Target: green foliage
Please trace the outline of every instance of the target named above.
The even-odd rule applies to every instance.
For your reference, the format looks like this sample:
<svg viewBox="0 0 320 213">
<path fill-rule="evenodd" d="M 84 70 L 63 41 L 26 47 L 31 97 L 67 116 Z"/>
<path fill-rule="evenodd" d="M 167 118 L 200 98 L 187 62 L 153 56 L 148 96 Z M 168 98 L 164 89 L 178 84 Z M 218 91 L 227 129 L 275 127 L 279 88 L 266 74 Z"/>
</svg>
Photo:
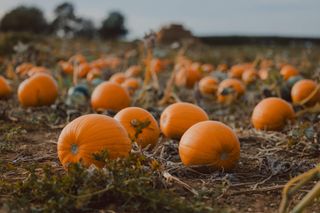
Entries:
<svg viewBox="0 0 320 213">
<path fill-rule="evenodd" d="M 40 9 L 34 7 L 30 7 L 20 6 L 5 14 L 1 21 L 0 26 L 0 30 L 5 32 L 9 31 L 20 32 L 45 33 L 47 29 L 47 24 L 42 12 Z"/>
<path fill-rule="evenodd" d="M 141 155 L 132 155 L 127 159 L 110 160 L 104 159 L 106 166 L 102 169 L 84 168 L 79 164 L 73 164 L 69 166 L 66 174 L 56 172 L 53 167 L 45 166 L 40 169 L 33 166 L 28 167 L 29 174 L 27 179 L 13 184 L 12 183 L 0 182 L 0 194 L 10 194 L 10 197 L 5 204 L 6 207 L 13 211 L 39 212 L 37 211 L 52 212 L 92 212 L 104 209 L 125 212 L 207 212 L 211 210 L 204 207 L 203 203 L 191 204 L 173 192 L 165 189 L 160 177 L 159 170 L 152 167 L 153 161 Z M 101 160 L 107 156 L 105 152 L 95 159 Z"/>
</svg>

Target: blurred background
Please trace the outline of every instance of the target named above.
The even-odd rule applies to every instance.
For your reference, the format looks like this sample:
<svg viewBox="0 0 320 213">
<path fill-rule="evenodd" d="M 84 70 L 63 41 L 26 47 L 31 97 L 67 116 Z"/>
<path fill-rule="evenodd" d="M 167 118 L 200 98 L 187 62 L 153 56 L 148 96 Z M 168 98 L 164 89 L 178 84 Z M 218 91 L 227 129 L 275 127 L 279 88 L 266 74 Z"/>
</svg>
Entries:
<svg viewBox="0 0 320 213">
<path fill-rule="evenodd" d="M 309 37 L 313 38 L 320 37 L 320 29 L 319 25 L 320 15 L 320 0 L 237 0 L 239 1 L 226 0 L 222 1 L 212 0 L 193 1 L 189 0 L 163 0 L 159 1 L 139 0 L 135 1 L 127 0 L 71 0 L 67 2 L 58 0 L 1 0 L 0 7 L 0 28 L 1 32 L 14 31 L 28 31 L 40 34 L 52 34 L 61 37 L 69 37 L 80 36 L 90 38 L 101 38 L 106 39 L 120 38 L 130 40 L 140 38 L 151 30 L 158 31 L 164 26 L 175 23 L 172 30 L 177 34 L 187 36 L 188 31 L 197 37 L 232 36 L 274 36 L 297 37 Z"/>
</svg>

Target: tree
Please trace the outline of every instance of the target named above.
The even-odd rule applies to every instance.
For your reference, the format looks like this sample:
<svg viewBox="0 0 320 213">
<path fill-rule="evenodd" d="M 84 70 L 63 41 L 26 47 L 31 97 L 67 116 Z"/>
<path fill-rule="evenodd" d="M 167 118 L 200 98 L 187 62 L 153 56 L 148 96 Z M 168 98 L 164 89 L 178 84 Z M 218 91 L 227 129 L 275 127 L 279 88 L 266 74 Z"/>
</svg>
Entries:
<svg viewBox="0 0 320 213">
<path fill-rule="evenodd" d="M 19 32 L 43 33 L 47 32 L 47 26 L 48 26 L 46 21 L 41 10 L 37 8 L 33 7 L 30 7 L 20 6 L 5 14 L 1 20 L 0 25 L 0 30 L 4 32 L 10 31 Z"/>
<path fill-rule="evenodd" d="M 125 19 L 123 15 L 120 12 L 116 11 L 112 11 L 107 18 L 103 21 L 102 26 L 99 31 L 100 34 L 102 38 L 109 39 L 114 39 L 125 36 L 128 32 L 129 31 L 124 27 Z"/>
</svg>

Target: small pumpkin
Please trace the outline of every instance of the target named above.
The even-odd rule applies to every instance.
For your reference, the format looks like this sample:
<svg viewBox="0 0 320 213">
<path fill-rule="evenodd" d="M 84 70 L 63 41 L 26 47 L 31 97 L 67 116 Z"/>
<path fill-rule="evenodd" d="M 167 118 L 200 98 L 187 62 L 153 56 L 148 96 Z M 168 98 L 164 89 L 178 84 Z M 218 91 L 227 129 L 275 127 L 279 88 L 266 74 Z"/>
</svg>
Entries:
<svg viewBox="0 0 320 213">
<path fill-rule="evenodd" d="M 77 55 L 73 55 L 72 57 L 69 57 L 71 58 L 67 61 L 72 64 L 76 63 L 80 64 L 85 63 L 87 62 L 86 58 L 81 54 L 75 54 Z"/>
<path fill-rule="evenodd" d="M 242 75 L 245 71 L 246 70 L 252 67 L 252 65 L 248 63 L 246 64 L 237 64 L 232 66 L 230 72 L 229 71 L 229 76 L 230 78 L 234 78 L 241 79 L 242 77 Z"/>
<path fill-rule="evenodd" d="M 88 82 L 90 82 L 95 79 L 98 78 L 100 78 L 102 75 L 102 71 L 100 69 L 96 68 L 92 68 L 87 74 L 86 78 Z"/>
<path fill-rule="evenodd" d="M 29 75 L 27 76 L 31 76 L 38 73 L 43 73 L 50 74 L 50 72 L 46 67 L 40 66 L 35 66 L 33 67 L 29 70 L 27 74 Z"/>
<path fill-rule="evenodd" d="M 141 71 L 142 71 L 141 66 L 137 65 L 133 65 L 129 67 L 125 72 L 126 77 L 138 77 L 140 75 Z"/>
<path fill-rule="evenodd" d="M 204 73 L 212 73 L 210 72 L 214 71 L 214 66 L 211 64 L 202 64 L 201 67 L 201 71 Z"/>
<path fill-rule="evenodd" d="M 103 69 L 105 69 L 109 67 L 110 65 L 109 63 L 106 59 L 100 58 L 98 59 L 97 59 L 91 62 L 90 65 L 92 68 Z"/>
<path fill-rule="evenodd" d="M 196 105 L 190 103 L 182 102 L 180 103 L 176 103 L 169 106 L 163 111 L 160 117 L 160 128 L 163 134 L 167 137 L 173 139 L 180 139 L 187 129 L 193 125 L 199 122 L 204 121 L 209 119 L 207 113 L 203 109 Z"/>
<path fill-rule="evenodd" d="M 76 74 L 81 78 L 85 78 L 88 73 L 90 72 L 91 68 L 90 64 L 89 64 L 85 62 L 86 63 L 82 63 L 75 69 L 78 73 Z"/>
<path fill-rule="evenodd" d="M 120 85 L 123 87 L 128 91 L 130 95 L 133 95 L 138 88 L 139 90 L 140 85 L 140 81 L 138 79 L 134 78 L 128 78 Z"/>
<path fill-rule="evenodd" d="M 28 71 L 34 66 L 32 63 L 22 63 L 22 64 L 16 67 L 15 71 L 18 75 L 22 77 L 26 75 L 27 75 Z"/>
<path fill-rule="evenodd" d="M 312 106 L 318 102 L 320 101 L 320 87 L 315 81 L 306 79 L 303 79 L 294 84 L 294 85 L 291 90 L 291 95 L 293 103 L 298 104 L 306 105 L 308 106 Z M 306 100 L 306 104 L 301 102 L 305 102 Z M 308 100 L 305 99 L 309 98 L 308 99 Z"/>
<path fill-rule="evenodd" d="M 117 84 L 122 84 L 126 79 L 127 78 L 125 74 L 121 72 L 117 73 L 116 73 L 111 76 L 109 80 L 110 82 L 119 83 Z"/>
<path fill-rule="evenodd" d="M 265 80 L 268 79 L 269 75 L 269 70 L 271 69 L 267 68 L 263 68 L 258 71 L 258 75 L 261 80 Z"/>
<path fill-rule="evenodd" d="M 11 92 L 12 94 L 12 89 L 8 82 L 7 81 L 3 76 L 0 76 L 0 100 L 1 98 L 5 98 L 9 96 L 10 96 Z"/>
<path fill-rule="evenodd" d="M 178 86 L 183 86 L 187 88 L 192 89 L 194 86 L 201 78 L 202 77 L 200 71 L 196 69 L 193 69 L 189 67 L 190 68 L 181 68 L 177 73 L 175 77 L 175 84 Z"/>
<path fill-rule="evenodd" d="M 50 75 L 43 73 L 38 73 L 34 75 L 33 75 L 29 78 L 25 80 L 19 85 L 18 90 L 18 98 L 21 105 L 25 107 L 33 107 L 37 106 L 50 105 L 54 103 L 58 95 L 58 87 L 55 79 Z"/>
<path fill-rule="evenodd" d="M 64 61 L 60 61 L 59 64 L 61 68 L 61 69 L 65 74 L 72 75 L 73 73 L 73 65 L 71 63 Z"/>
<path fill-rule="evenodd" d="M 258 75 L 257 71 L 254 69 L 247 69 L 247 71 L 246 69 L 242 75 L 242 80 L 245 84 L 249 84 L 253 82 L 257 79 Z"/>
<path fill-rule="evenodd" d="M 277 131 L 282 129 L 285 125 L 288 120 L 290 120 L 294 119 L 295 115 L 295 113 L 291 105 L 283 99 L 275 97 L 271 97 L 261 100 L 255 107 L 252 114 L 251 120 L 254 127 L 254 128 L 264 130 L 272 130 Z"/>
<path fill-rule="evenodd" d="M 283 77 L 286 81 L 287 80 L 291 77 L 299 75 L 299 72 L 294 66 L 290 65 L 285 65 L 281 68 L 280 73 Z"/>
<path fill-rule="evenodd" d="M 159 73 L 165 69 L 165 64 L 163 60 L 162 62 L 162 60 L 158 58 L 155 58 L 151 60 L 151 65 L 150 63 L 151 68 L 155 73 Z"/>
<path fill-rule="evenodd" d="M 103 167 L 103 162 L 94 159 L 94 155 L 107 150 L 109 159 L 115 159 L 119 157 L 127 157 L 131 149 L 131 143 L 126 131 L 118 121 L 108 116 L 96 114 L 90 114 L 88 115 L 84 115 L 75 119 L 64 127 L 59 137 L 58 141 L 57 150 L 59 159 L 62 165 L 66 168 L 69 163 L 74 163 L 81 162 L 85 166 L 89 166 L 93 164 L 99 167 Z"/>
<path fill-rule="evenodd" d="M 219 64 L 217 68 L 217 70 L 221 72 L 225 72 L 228 71 L 228 65 L 224 63 L 220 64 Z"/>
<path fill-rule="evenodd" d="M 91 96 L 91 104 L 94 110 L 101 110 L 99 109 L 108 110 L 119 111 L 122 109 L 130 106 L 131 102 L 130 96 L 126 90 L 118 84 L 113 82 L 104 82 L 100 84 L 94 89 L 94 90 Z"/>
<path fill-rule="evenodd" d="M 236 79 L 225 79 L 219 84 L 217 94 L 218 98 L 218 102 L 221 103 L 228 104 L 232 102 L 243 95 L 245 91 L 245 87 L 243 83 L 240 80 Z"/>
<path fill-rule="evenodd" d="M 147 111 L 141 108 L 137 107 L 128 107 L 123 109 L 116 114 L 114 118 L 119 121 L 128 133 L 130 139 L 135 142 L 143 148 L 149 145 L 152 147 L 154 147 L 158 141 L 160 133 L 160 130 L 157 122 L 153 116 Z"/>
<path fill-rule="evenodd" d="M 216 93 L 218 86 L 218 80 L 215 78 L 211 76 L 209 76 L 202 78 L 199 82 L 199 90 L 202 95 L 212 95 Z"/>
<path fill-rule="evenodd" d="M 220 169 L 229 170 L 235 167 L 240 157 L 240 144 L 237 136 L 231 128 L 224 124 L 220 122 L 214 121 L 203 121 L 194 125 L 187 130 L 183 135 L 180 141 L 179 146 L 179 153 L 182 163 L 187 166 L 208 166 L 212 167 L 216 169 Z"/>
</svg>

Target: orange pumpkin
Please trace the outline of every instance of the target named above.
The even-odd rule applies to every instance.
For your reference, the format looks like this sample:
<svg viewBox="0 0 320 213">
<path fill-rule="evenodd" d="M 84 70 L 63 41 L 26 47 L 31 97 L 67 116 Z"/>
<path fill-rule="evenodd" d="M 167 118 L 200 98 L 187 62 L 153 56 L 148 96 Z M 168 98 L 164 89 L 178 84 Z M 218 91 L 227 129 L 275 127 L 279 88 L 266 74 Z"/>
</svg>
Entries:
<svg viewBox="0 0 320 213">
<path fill-rule="evenodd" d="M 88 114 L 77 118 L 64 127 L 59 137 L 58 141 L 57 150 L 59 159 L 63 166 L 66 168 L 69 163 L 75 163 L 80 162 L 87 166 L 93 164 L 99 167 L 103 167 L 103 162 L 94 159 L 94 155 L 102 152 L 103 151 L 107 151 L 109 159 L 114 159 L 120 157 L 124 157 L 128 156 L 131 149 L 131 143 L 125 130 L 119 122 L 109 116 L 94 114 Z"/>
<path fill-rule="evenodd" d="M 159 139 L 160 131 L 158 124 L 154 117 L 147 111 L 141 108 L 137 107 L 129 107 L 124 109 L 123 109 L 116 114 L 114 118 L 119 121 L 122 125 L 127 131 L 130 139 L 135 142 L 143 148 L 147 146 L 147 145 L 151 145 L 153 148 Z"/>
<path fill-rule="evenodd" d="M 126 79 L 127 78 L 125 74 L 121 72 L 117 73 L 116 73 L 111 76 L 109 80 L 110 81 L 115 83 L 122 84 Z"/>
<path fill-rule="evenodd" d="M 239 64 L 232 66 L 230 71 L 229 73 L 229 77 L 232 78 L 236 78 L 241 79 L 242 77 L 242 73 L 243 75 L 244 71 L 252 67 L 252 65 L 248 63 L 246 64 Z"/>
<path fill-rule="evenodd" d="M 25 76 L 28 72 L 34 65 L 31 63 L 22 63 L 22 64 L 16 67 L 15 71 L 18 75 L 23 76 Z"/>
<path fill-rule="evenodd" d="M 140 83 L 138 79 L 134 78 L 129 78 L 125 80 L 121 85 L 123 87 L 128 91 L 130 95 L 133 95 L 136 90 L 140 87 Z"/>
<path fill-rule="evenodd" d="M 226 64 L 219 64 L 217 68 L 218 71 L 225 72 L 228 70 L 228 65 Z"/>
<path fill-rule="evenodd" d="M 209 76 L 202 78 L 199 82 L 199 90 L 201 94 L 206 95 L 212 95 L 216 93 L 218 86 L 218 80 L 216 78 Z"/>
<path fill-rule="evenodd" d="M 108 110 L 119 111 L 124 108 L 129 107 L 131 103 L 130 97 L 127 91 L 122 87 L 118 84 L 113 82 L 104 82 L 100 84 L 99 84 L 94 90 L 91 97 L 91 104 L 94 110 L 101 110 L 99 109 Z"/>
<path fill-rule="evenodd" d="M 269 73 L 269 68 L 263 68 L 258 71 L 258 75 L 261 80 L 265 80 L 268 79 Z"/>
<path fill-rule="evenodd" d="M 138 77 L 140 75 L 141 71 L 142 71 L 141 66 L 137 65 L 132 65 L 134 66 L 130 66 L 125 72 L 126 77 Z"/>
<path fill-rule="evenodd" d="M 72 64 L 68 62 L 64 61 L 60 61 L 59 64 L 63 72 L 66 74 L 72 75 L 73 73 L 73 69 L 74 71 Z"/>
<path fill-rule="evenodd" d="M 162 112 L 160 119 L 160 128 L 162 132 L 166 137 L 174 139 L 179 139 L 185 132 L 189 128 L 193 125 L 199 122 L 204 121 L 209 119 L 207 113 L 203 109 L 196 105 L 190 103 L 186 103 L 182 102 L 183 103 L 176 103 L 169 106 Z"/>
<path fill-rule="evenodd" d="M 54 103 L 58 95 L 58 87 L 56 82 L 54 78 L 50 75 L 43 73 L 38 73 L 25 80 L 19 85 L 18 92 L 18 98 L 21 105 L 25 107 L 33 107 L 37 106 L 50 105 Z"/>
<path fill-rule="evenodd" d="M 12 93 L 12 89 L 8 82 L 7 81 L 3 76 L 0 76 L 0 100 L 1 98 L 5 98 L 7 97 Z"/>
<path fill-rule="evenodd" d="M 290 120 L 294 119 L 295 115 L 295 113 L 291 105 L 283 99 L 275 97 L 272 97 L 264 99 L 257 104 L 253 111 L 253 112 L 251 120 L 253 125 L 256 129 L 269 130 L 281 130 L 285 125 L 288 120 Z"/>
<path fill-rule="evenodd" d="M 91 68 L 90 64 L 86 63 L 82 63 L 76 68 L 78 69 L 76 69 L 78 73 L 77 73 L 80 78 L 85 78 L 88 73 L 89 71 L 90 73 Z"/>
<path fill-rule="evenodd" d="M 46 67 L 40 66 L 35 66 L 33 67 L 29 70 L 27 74 L 29 75 L 27 76 L 31 76 L 38 73 L 43 73 L 50 74 L 50 72 Z"/>
<path fill-rule="evenodd" d="M 232 129 L 226 125 L 220 122 L 214 121 L 203 121 L 194 125 L 187 130 L 182 137 L 179 144 L 179 153 L 182 163 L 187 166 L 210 166 L 216 169 L 220 169 L 229 170 L 233 168 L 237 163 L 240 157 L 240 144 L 238 139 L 236 135 Z"/>
<path fill-rule="evenodd" d="M 232 102 L 243 95 L 245 91 L 245 87 L 241 81 L 237 79 L 225 79 L 219 84 L 217 94 L 218 92 L 218 102 L 228 104 Z"/>
<path fill-rule="evenodd" d="M 308 98 L 312 95 L 312 97 L 310 97 L 309 101 L 308 101 L 304 104 L 308 106 L 312 106 L 315 104 L 320 101 L 320 89 L 316 82 L 312 80 L 303 79 L 294 84 L 294 85 L 291 90 L 291 95 L 293 103 L 297 104 L 301 104 L 301 102 Z"/>
<path fill-rule="evenodd" d="M 96 78 L 100 78 L 102 75 L 102 74 L 101 70 L 97 68 L 92 68 L 94 69 L 91 69 L 88 73 L 86 77 L 87 81 L 90 82 L 94 79 Z"/>
<path fill-rule="evenodd" d="M 201 67 L 201 71 L 205 73 L 209 73 L 213 71 L 214 70 L 214 66 L 211 64 L 202 64 Z"/>
<path fill-rule="evenodd" d="M 183 86 L 190 89 L 194 87 L 194 86 L 201 78 L 202 77 L 200 72 L 196 69 L 191 69 L 190 67 L 188 68 L 181 68 L 177 73 L 175 77 L 175 84 L 178 86 Z"/>
<path fill-rule="evenodd" d="M 294 66 L 290 65 L 285 65 L 281 68 L 280 73 L 283 77 L 286 81 L 287 80 L 291 77 L 299 75 L 299 72 L 298 71 Z"/>
<path fill-rule="evenodd" d="M 90 65 L 92 68 L 103 69 L 108 68 L 110 65 L 108 61 L 106 59 L 100 58 L 101 59 L 97 59 L 91 62 Z"/>
<path fill-rule="evenodd" d="M 258 75 L 255 69 L 247 69 L 247 71 L 246 69 L 242 75 L 242 80 L 245 84 L 249 84 L 255 81 L 256 80 Z"/>
</svg>

